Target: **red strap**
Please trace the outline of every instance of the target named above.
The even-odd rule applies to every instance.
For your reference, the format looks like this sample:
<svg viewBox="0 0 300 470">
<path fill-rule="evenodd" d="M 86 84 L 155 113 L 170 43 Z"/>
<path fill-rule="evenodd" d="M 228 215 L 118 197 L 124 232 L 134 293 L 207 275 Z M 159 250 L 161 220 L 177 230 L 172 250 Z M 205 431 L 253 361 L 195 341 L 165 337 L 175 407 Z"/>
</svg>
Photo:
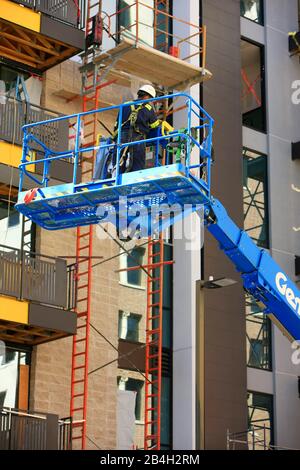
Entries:
<svg viewBox="0 0 300 470">
<path fill-rule="evenodd" d="M 27 204 L 28 204 L 34 200 L 37 194 L 37 188 L 33 188 L 35 189 L 29 189 L 31 190 L 27 191 L 24 197 L 24 203 Z"/>
</svg>

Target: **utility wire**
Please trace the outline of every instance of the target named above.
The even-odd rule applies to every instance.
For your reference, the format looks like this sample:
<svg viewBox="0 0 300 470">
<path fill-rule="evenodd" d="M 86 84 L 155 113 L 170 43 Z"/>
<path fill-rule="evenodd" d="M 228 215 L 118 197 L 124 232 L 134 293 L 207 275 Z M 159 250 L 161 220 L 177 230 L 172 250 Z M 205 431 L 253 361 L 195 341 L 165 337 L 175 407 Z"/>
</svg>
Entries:
<svg viewBox="0 0 300 470">
<path fill-rule="evenodd" d="M 115 238 L 110 234 L 109 230 L 108 230 L 100 224 L 99 225 L 99 226 L 119 247 L 119 248 L 123 249 L 126 254 L 134 260 L 137 264 L 145 273 L 148 276 L 152 279 L 152 277 L 149 273 L 139 262 L 136 257 L 133 256 L 130 252 L 130 250 L 127 250 L 122 243 Z"/>
<path fill-rule="evenodd" d="M 100 448 L 92 439 L 87 436 L 85 437 L 99 450 L 104 450 Z"/>
<path fill-rule="evenodd" d="M 92 265 L 92 268 L 97 267 L 99 265 L 103 264 L 121 256 L 127 252 L 123 251 L 122 252 L 115 255 L 111 257 L 105 259 L 99 262 Z M 147 245 L 148 245 L 149 242 L 148 241 L 141 244 L 137 246 L 139 247 L 143 247 Z M 128 253 L 133 251 L 134 250 L 136 246 L 131 249 L 128 250 Z"/>
<path fill-rule="evenodd" d="M 115 347 L 111 341 L 103 334 L 90 322 L 90 324 L 91 328 L 103 338 L 116 352 L 119 352 L 117 347 Z M 139 369 L 137 367 L 127 356 L 132 354 L 134 352 L 133 350 L 130 354 L 126 354 L 125 353 L 124 358 L 125 356 L 128 362 L 141 376 L 147 380 L 147 379 L 143 372 Z M 89 375 L 115 362 L 118 358 L 93 370 L 88 373 Z M 142 345 L 137 348 L 137 349 L 141 349 L 147 345 Z"/>
</svg>

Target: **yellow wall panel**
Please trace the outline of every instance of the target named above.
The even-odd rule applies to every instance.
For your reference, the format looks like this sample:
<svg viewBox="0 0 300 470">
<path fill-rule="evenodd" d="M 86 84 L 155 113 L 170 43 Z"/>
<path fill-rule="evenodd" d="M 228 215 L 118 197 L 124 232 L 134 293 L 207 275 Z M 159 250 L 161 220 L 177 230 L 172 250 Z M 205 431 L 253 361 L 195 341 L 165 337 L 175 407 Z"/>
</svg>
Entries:
<svg viewBox="0 0 300 470">
<path fill-rule="evenodd" d="M 15 145 L 2 141 L 0 141 L 0 163 L 1 163 L 12 166 L 17 168 L 21 162 L 22 152 L 22 148 L 19 146 Z M 35 167 L 34 165 L 29 165 L 27 168 L 28 171 L 34 171 Z"/>
<path fill-rule="evenodd" d="M 0 0 L 0 17 L 4 19 L 13 23 L 34 31 L 40 32 L 40 14 L 31 10 L 31 9 L 22 6 L 12 2 L 8 0 Z"/>
<path fill-rule="evenodd" d="M 3 320 L 10 321 L 18 323 L 28 324 L 28 314 L 29 306 L 28 302 L 20 301 L 10 297 L 0 296 L 0 319 Z"/>
</svg>

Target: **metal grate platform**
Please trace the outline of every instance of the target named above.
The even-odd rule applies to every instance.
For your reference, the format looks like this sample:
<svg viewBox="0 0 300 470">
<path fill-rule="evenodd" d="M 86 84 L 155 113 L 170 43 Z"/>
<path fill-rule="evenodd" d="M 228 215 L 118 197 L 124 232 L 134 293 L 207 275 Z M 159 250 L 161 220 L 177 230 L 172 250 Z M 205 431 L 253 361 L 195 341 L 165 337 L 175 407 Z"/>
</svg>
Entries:
<svg viewBox="0 0 300 470">
<path fill-rule="evenodd" d="M 153 231 L 155 227 L 155 216 L 161 214 L 170 217 L 170 212 L 177 218 L 184 210 L 195 211 L 199 206 L 208 202 L 207 189 L 201 186 L 201 180 L 196 180 L 191 174 L 186 177 L 186 167 L 180 164 L 174 164 L 169 166 L 159 167 L 120 175 L 120 185 L 115 185 L 115 180 L 103 181 L 95 181 L 79 185 L 67 184 L 39 189 L 36 198 L 30 203 L 25 205 L 24 200 L 26 192 L 19 193 L 18 201 L 16 207 L 19 211 L 43 228 L 50 230 L 55 230 L 93 224 L 100 222 L 109 222 L 115 225 L 122 217 L 126 226 L 136 219 L 142 229 L 149 226 L 146 235 Z M 151 229 L 149 219 L 150 212 L 153 216 Z"/>
</svg>

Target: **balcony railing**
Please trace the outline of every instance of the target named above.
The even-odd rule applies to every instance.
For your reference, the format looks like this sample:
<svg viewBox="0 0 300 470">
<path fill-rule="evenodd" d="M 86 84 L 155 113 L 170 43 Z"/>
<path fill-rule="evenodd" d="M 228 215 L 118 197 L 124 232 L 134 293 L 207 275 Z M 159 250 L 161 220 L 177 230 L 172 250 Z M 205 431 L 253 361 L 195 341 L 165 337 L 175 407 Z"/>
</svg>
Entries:
<svg viewBox="0 0 300 470">
<path fill-rule="evenodd" d="M 0 450 L 71 450 L 72 446 L 72 422 L 71 418 L 59 419 L 57 415 L 34 412 L 29 412 L 5 408 L 0 411 Z"/>
<path fill-rule="evenodd" d="M 86 0 L 11 0 L 14 2 L 23 5 L 36 11 L 41 12 L 55 19 L 80 29 L 84 29 L 85 25 Z"/>
<path fill-rule="evenodd" d="M 13 98 L 6 98 L 4 104 L 0 103 L 0 139 L 19 145 L 22 145 L 23 134 L 22 130 L 22 126 L 29 123 L 33 123 L 42 120 L 49 120 L 60 116 L 60 114 L 38 106 L 29 104 L 23 101 L 20 101 Z M 65 121 L 58 121 L 56 122 L 49 122 L 41 132 L 40 131 L 36 132 L 35 137 L 43 142 L 47 141 L 49 145 L 54 145 L 56 152 L 66 148 L 68 141 L 69 130 L 68 125 Z"/>
<path fill-rule="evenodd" d="M 0 294 L 11 296 L 21 299 L 29 300 L 70 310 L 74 309 L 75 303 L 75 266 L 68 267 L 65 260 L 26 252 L 16 249 L 0 245 Z"/>
</svg>

